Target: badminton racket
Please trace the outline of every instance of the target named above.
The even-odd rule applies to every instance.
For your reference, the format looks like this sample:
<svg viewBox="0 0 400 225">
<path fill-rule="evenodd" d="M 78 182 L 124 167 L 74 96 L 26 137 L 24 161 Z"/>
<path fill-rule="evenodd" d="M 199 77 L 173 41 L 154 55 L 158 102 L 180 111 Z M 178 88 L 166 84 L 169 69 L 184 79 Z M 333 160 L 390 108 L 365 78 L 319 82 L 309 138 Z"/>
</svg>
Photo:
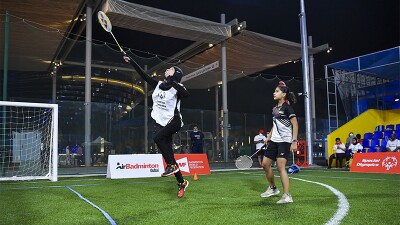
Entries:
<svg viewBox="0 0 400 225">
<path fill-rule="evenodd" d="M 235 164 L 238 169 L 248 169 L 252 167 L 253 161 L 252 157 L 260 151 L 266 149 L 267 149 L 268 145 L 269 144 L 265 145 L 264 145 L 252 155 L 250 156 L 245 155 L 241 156 L 236 159 Z"/>
<path fill-rule="evenodd" d="M 112 25 L 110 20 L 106 14 L 104 12 L 100 11 L 97 14 L 98 20 L 103 29 L 107 32 L 111 34 L 119 48 L 122 53 L 124 53 L 125 56 L 126 54 L 124 50 L 123 50 L 112 32 Z"/>
</svg>

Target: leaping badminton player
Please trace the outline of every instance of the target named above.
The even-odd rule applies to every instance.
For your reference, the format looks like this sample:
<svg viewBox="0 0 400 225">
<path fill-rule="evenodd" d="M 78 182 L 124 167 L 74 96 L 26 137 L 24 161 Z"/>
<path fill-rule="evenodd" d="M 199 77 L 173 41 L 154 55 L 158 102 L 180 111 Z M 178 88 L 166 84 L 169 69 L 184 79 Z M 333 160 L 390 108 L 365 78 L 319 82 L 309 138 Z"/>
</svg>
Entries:
<svg viewBox="0 0 400 225">
<path fill-rule="evenodd" d="M 269 185 L 266 191 L 259 196 L 264 197 L 269 197 L 280 194 L 280 192 L 275 184 L 273 171 L 271 167 L 272 162 L 276 161 L 284 192 L 283 197 L 276 203 L 281 204 L 294 202 L 289 192 L 289 178 L 285 167 L 291 151 L 297 151 L 298 122 L 293 109 L 290 104 L 294 104 L 296 100 L 294 93 L 287 87 L 285 83 L 280 81 L 273 94 L 274 100 L 279 101 L 272 111 L 273 119 L 273 126 L 271 132 L 267 135 L 266 142 L 269 142 L 267 149 L 266 149 L 263 161 L 263 166 Z"/>
<path fill-rule="evenodd" d="M 177 65 L 165 70 L 165 79 L 162 81 L 158 81 L 146 74 L 136 62 L 125 55 L 124 60 L 132 65 L 138 73 L 150 86 L 154 88 L 154 91 L 152 95 L 153 104 L 151 116 L 155 121 L 157 125 L 156 134 L 155 132 L 154 140 L 161 152 L 164 159 L 167 164 L 165 171 L 162 175 L 164 177 L 174 174 L 178 182 L 178 198 L 180 198 L 184 195 L 185 191 L 189 184 L 188 180 L 184 179 L 174 157 L 172 145 L 172 135 L 180 130 L 183 125 L 182 118 L 180 111 L 180 105 L 181 99 L 189 96 L 189 92 L 187 90 L 180 82 L 183 75 L 182 71 Z"/>
</svg>

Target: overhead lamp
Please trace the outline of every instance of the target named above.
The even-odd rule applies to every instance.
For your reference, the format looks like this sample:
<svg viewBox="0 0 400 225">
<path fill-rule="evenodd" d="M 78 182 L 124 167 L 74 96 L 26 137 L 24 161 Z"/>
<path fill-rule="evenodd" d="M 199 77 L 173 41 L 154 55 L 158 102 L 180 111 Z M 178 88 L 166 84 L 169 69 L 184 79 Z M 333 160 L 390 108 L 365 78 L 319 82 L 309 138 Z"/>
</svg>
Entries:
<svg viewBox="0 0 400 225">
<path fill-rule="evenodd" d="M 400 98 L 398 94 L 396 97 L 395 95 L 394 101 L 397 102 L 400 100 Z"/>
<path fill-rule="evenodd" d="M 327 53 L 330 53 L 332 51 L 332 47 L 330 47 L 327 49 Z"/>
<path fill-rule="evenodd" d="M 233 24 L 231 28 L 232 32 L 232 36 L 236 35 L 241 32 L 241 31 L 246 29 L 247 25 L 246 26 L 246 21 L 244 21 L 242 22 L 237 24 Z"/>
</svg>

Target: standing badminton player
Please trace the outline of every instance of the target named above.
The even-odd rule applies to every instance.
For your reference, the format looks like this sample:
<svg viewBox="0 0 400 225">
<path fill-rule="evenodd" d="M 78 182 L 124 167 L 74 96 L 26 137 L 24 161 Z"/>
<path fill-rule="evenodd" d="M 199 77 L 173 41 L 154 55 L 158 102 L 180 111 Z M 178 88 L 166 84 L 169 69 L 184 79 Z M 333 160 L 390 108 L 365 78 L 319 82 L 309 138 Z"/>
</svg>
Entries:
<svg viewBox="0 0 400 225">
<path fill-rule="evenodd" d="M 181 69 L 175 65 L 165 71 L 165 79 L 162 81 L 157 81 L 144 72 L 138 64 L 133 60 L 126 56 L 123 56 L 124 60 L 132 65 L 138 73 L 148 84 L 154 88 L 154 91 L 152 95 L 153 104 L 151 116 L 155 121 L 157 125 L 156 134 L 155 132 L 154 140 L 161 152 L 164 159 L 167 164 L 165 171 L 161 176 L 166 177 L 174 174 L 178 182 L 178 198 L 180 198 L 184 195 L 185 191 L 189 184 L 188 180 L 184 179 L 174 157 L 172 145 L 172 135 L 180 130 L 183 125 L 182 118 L 180 111 L 180 105 L 181 99 L 189 96 L 189 93 L 186 89 L 180 82 L 183 74 Z"/>
<path fill-rule="evenodd" d="M 277 167 L 282 183 L 284 193 L 281 198 L 276 204 L 292 203 L 293 199 L 289 192 L 289 178 L 285 167 L 291 151 L 297 151 L 298 122 L 293 109 L 290 104 L 294 104 L 296 100 L 294 93 L 287 87 L 285 83 L 281 81 L 274 91 L 273 96 L 277 103 L 277 105 L 272 109 L 273 119 L 273 126 L 271 132 L 267 135 L 266 142 L 269 142 L 268 146 L 265 152 L 265 156 L 263 160 L 263 166 L 269 186 L 265 192 L 260 195 L 262 197 L 269 197 L 280 194 L 280 192 L 275 184 L 273 171 L 271 167 L 272 162 L 277 161 Z"/>
</svg>

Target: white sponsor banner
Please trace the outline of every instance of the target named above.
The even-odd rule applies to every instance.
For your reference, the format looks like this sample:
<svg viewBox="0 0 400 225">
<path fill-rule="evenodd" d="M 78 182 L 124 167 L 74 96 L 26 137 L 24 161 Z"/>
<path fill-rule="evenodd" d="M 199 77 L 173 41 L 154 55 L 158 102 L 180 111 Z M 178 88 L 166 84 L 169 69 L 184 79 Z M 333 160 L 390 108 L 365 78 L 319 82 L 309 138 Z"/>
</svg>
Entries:
<svg viewBox="0 0 400 225">
<path fill-rule="evenodd" d="M 182 83 L 189 80 L 194 78 L 200 75 L 213 70 L 219 67 L 219 61 L 215 61 L 217 62 L 212 63 L 197 70 L 187 75 L 182 77 L 181 82 Z"/>
<path fill-rule="evenodd" d="M 130 155 L 109 155 L 108 161 L 107 172 L 107 178 L 115 179 L 122 178 L 129 178 L 152 177 L 160 177 L 164 170 L 163 160 L 161 154 L 136 154 Z"/>
</svg>

